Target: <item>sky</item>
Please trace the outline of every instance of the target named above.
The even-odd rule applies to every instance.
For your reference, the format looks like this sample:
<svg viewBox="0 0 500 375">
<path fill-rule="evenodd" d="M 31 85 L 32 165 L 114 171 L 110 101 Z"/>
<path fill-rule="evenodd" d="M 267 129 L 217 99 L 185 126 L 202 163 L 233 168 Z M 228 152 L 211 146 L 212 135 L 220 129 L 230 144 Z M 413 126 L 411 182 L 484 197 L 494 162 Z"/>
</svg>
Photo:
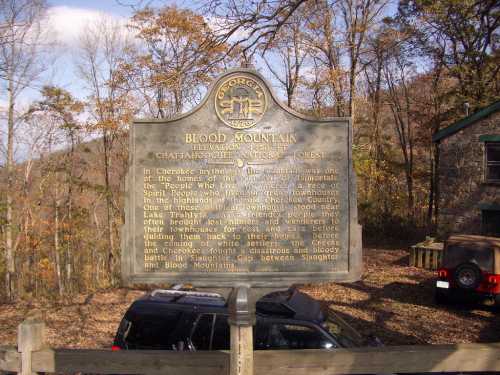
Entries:
<svg viewBox="0 0 500 375">
<path fill-rule="evenodd" d="M 127 16 L 131 14 L 130 8 L 120 5 L 117 1 L 113 0 L 53 0 L 49 2 L 49 6 L 56 7 L 65 7 L 77 10 L 79 9 L 104 12 L 120 16 Z M 125 3 L 130 0 L 126 0 L 121 3 Z"/>
<path fill-rule="evenodd" d="M 78 74 L 76 64 L 80 36 L 90 22 L 94 22 L 103 16 L 117 20 L 125 26 L 129 18 L 133 13 L 133 4 L 138 8 L 147 4 L 154 6 L 176 5 L 180 7 L 186 7 L 195 10 L 199 8 L 200 0 L 49 0 L 49 8 L 47 13 L 48 21 L 53 31 L 52 37 L 57 41 L 58 46 L 53 50 L 54 62 L 50 62 L 50 68 L 45 73 L 42 80 L 36 83 L 37 87 L 25 90 L 19 99 L 20 106 L 26 105 L 39 97 L 39 89 L 45 85 L 55 85 L 63 88 L 70 92 L 79 99 L 84 99 L 86 91 Z M 0 96 L 0 107 L 5 107 L 5 98 Z"/>
<path fill-rule="evenodd" d="M 57 44 L 49 58 L 48 68 L 39 82 L 33 87 L 26 89 L 21 95 L 18 101 L 21 107 L 39 96 L 40 87 L 47 84 L 56 85 L 66 89 L 82 99 L 84 90 L 76 71 L 75 62 L 75 56 L 78 50 L 78 44 L 80 36 L 86 25 L 104 16 L 116 19 L 122 19 L 124 24 L 132 12 L 131 8 L 119 4 L 114 0 L 54 0 L 49 2 L 49 8 L 47 14 L 47 18 L 53 32 L 51 38 L 57 40 Z M 6 105 L 5 97 L 0 96 L 0 108 Z"/>
<path fill-rule="evenodd" d="M 58 57 L 53 69 L 47 74 L 47 80 L 51 81 L 50 83 L 58 85 L 72 91 L 81 91 L 78 77 L 76 71 L 74 62 L 80 35 L 87 25 L 103 16 L 115 19 L 121 19 L 125 21 L 130 15 L 132 11 L 131 8 L 119 5 L 115 0 L 58 0 L 56 1 L 51 1 L 48 13 L 49 22 L 54 30 L 54 36 L 60 46 L 56 53 Z"/>
<path fill-rule="evenodd" d="M 147 3 L 154 6 L 176 5 L 180 7 L 196 9 L 196 0 L 141 0 L 125 0 L 48 0 L 49 4 L 47 19 L 52 33 L 51 38 L 57 41 L 56 47 L 52 49 L 50 57 L 47 61 L 47 69 L 39 80 L 33 83 L 32 87 L 26 88 L 16 100 L 16 109 L 22 112 L 27 109 L 32 102 L 40 98 L 40 89 L 45 85 L 54 85 L 65 89 L 78 99 L 85 99 L 88 92 L 85 88 L 83 80 L 79 76 L 76 64 L 78 52 L 79 39 L 88 24 L 96 21 L 103 17 L 120 21 L 125 29 L 127 21 L 134 11 L 133 7 L 126 5 L 138 4 L 143 6 Z M 0 117 L 0 167 L 3 162 L 4 156 L 6 125 L 4 119 Z M 0 92 L 0 112 L 6 111 L 7 103 L 5 92 L 2 88 Z M 28 151 L 20 144 L 15 153 L 18 160 L 22 159 Z"/>
<path fill-rule="evenodd" d="M 40 89 L 46 85 L 53 85 L 63 88 L 80 100 L 84 100 L 88 92 L 85 88 L 84 82 L 79 76 L 76 62 L 78 58 L 80 36 L 88 24 L 96 21 L 103 17 L 120 21 L 125 29 L 128 20 L 134 10 L 131 5 L 136 5 L 137 10 L 147 4 L 154 6 L 176 5 L 181 8 L 190 8 L 196 11 L 200 4 L 200 0 L 47 0 L 49 4 L 47 19 L 52 33 L 51 38 L 57 41 L 56 47 L 51 50 L 51 58 L 46 60 L 48 68 L 39 81 L 33 82 L 33 86 L 24 90 L 16 101 L 16 109 L 21 112 L 27 109 L 32 102 L 40 98 Z M 2 163 L 5 139 L 5 120 L 0 117 L 0 166 Z M 6 91 L 2 88 L 0 92 L 0 112 L 4 112 L 7 106 Z M 26 151 L 21 148 L 17 154 L 22 158 Z"/>
<path fill-rule="evenodd" d="M 49 0 L 49 6 L 47 17 L 53 31 L 52 38 L 58 40 L 58 46 L 52 52 L 52 56 L 47 61 L 48 68 L 39 82 L 37 82 L 31 87 L 23 91 L 16 101 L 16 108 L 22 111 L 26 109 L 33 100 L 37 100 L 40 96 L 39 91 L 44 84 L 56 85 L 64 88 L 80 99 L 84 99 L 86 94 L 81 80 L 78 76 L 75 65 L 75 56 L 78 51 L 77 47 L 80 34 L 87 24 L 103 16 L 124 20 L 123 25 L 131 14 L 133 10 L 129 7 L 123 6 L 114 0 Z M 3 162 L 6 137 L 5 121 L 2 116 L 0 120 L 0 167 Z M 16 146 L 15 156 L 20 161 L 28 152 L 21 143 Z M 0 91 L 0 109 L 6 110 L 7 103 L 4 90 Z"/>
<path fill-rule="evenodd" d="M 75 0 L 49 0 L 49 8 L 47 16 L 59 46 L 54 52 L 57 58 L 45 75 L 44 79 L 39 85 L 50 84 L 60 86 L 71 92 L 76 96 L 83 99 L 78 93 L 84 93 L 81 81 L 77 74 L 75 64 L 75 56 L 78 50 L 79 37 L 87 25 L 103 16 L 122 21 L 125 28 L 128 19 L 133 13 L 133 5 L 143 5 L 150 4 L 154 6 L 169 5 L 176 5 L 180 7 L 188 7 L 195 9 L 195 0 Z M 30 102 L 37 94 L 37 89 L 32 89 L 25 92 L 21 101 Z M 0 107 L 3 103 L 3 98 L 0 97 Z"/>
<path fill-rule="evenodd" d="M 46 0 L 50 3 L 47 15 L 47 20 L 53 33 L 52 37 L 58 42 L 53 51 L 54 58 L 48 63 L 49 67 L 40 81 L 35 83 L 35 86 L 24 91 L 17 101 L 17 109 L 23 111 L 35 100 L 40 99 L 40 89 L 45 85 L 54 85 L 65 89 L 78 99 L 84 100 L 88 92 L 84 86 L 84 82 L 79 76 L 76 61 L 78 60 L 79 42 L 82 33 L 89 23 L 95 22 L 104 17 L 116 20 L 126 28 L 127 21 L 134 11 L 133 4 L 139 9 L 147 4 L 154 6 L 176 5 L 181 8 L 190 8 L 196 11 L 200 4 L 200 0 Z M 280 97 L 283 93 L 278 88 L 274 78 L 267 72 L 263 73 Z M 0 159 L 0 166 L 2 159 L 2 143 L 4 143 L 4 124 L 0 118 Z M 7 104 L 4 89 L 0 94 L 0 109 L 5 109 Z"/>
</svg>

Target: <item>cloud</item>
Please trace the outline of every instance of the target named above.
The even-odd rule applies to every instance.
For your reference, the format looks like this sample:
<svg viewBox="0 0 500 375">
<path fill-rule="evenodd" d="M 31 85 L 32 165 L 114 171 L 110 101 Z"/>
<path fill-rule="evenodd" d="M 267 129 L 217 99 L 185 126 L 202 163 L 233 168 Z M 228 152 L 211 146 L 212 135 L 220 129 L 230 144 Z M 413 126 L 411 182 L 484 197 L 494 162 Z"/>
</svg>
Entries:
<svg viewBox="0 0 500 375">
<path fill-rule="evenodd" d="M 57 6 L 49 8 L 47 15 L 47 21 L 54 32 L 54 38 L 63 45 L 70 48 L 78 44 L 80 35 L 84 31 L 88 24 L 94 23 L 103 18 L 111 19 L 121 23 L 125 29 L 125 27 L 127 20 L 122 17 L 108 13 L 102 12 L 96 10 L 66 6 Z"/>
</svg>

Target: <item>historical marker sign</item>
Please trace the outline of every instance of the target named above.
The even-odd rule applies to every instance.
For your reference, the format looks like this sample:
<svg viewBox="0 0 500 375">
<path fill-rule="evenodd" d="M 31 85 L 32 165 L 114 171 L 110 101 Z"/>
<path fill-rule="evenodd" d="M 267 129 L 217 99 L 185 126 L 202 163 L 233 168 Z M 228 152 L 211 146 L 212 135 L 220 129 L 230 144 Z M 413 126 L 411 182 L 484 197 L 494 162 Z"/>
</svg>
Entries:
<svg viewBox="0 0 500 375">
<path fill-rule="evenodd" d="M 355 176 L 352 169 L 351 148 L 351 130 L 349 118 L 317 120 L 299 114 L 281 105 L 262 77 L 253 70 L 239 69 L 223 74 L 212 86 L 202 103 L 190 112 L 170 120 L 139 120 L 134 123 L 130 132 L 130 168 L 127 181 L 126 222 L 123 232 L 122 271 L 125 283 L 189 282 L 195 285 L 211 287 L 233 286 L 237 282 L 243 282 L 255 287 L 284 287 L 296 283 L 320 281 L 352 281 L 358 279 L 361 271 L 361 234 L 357 219 Z"/>
</svg>

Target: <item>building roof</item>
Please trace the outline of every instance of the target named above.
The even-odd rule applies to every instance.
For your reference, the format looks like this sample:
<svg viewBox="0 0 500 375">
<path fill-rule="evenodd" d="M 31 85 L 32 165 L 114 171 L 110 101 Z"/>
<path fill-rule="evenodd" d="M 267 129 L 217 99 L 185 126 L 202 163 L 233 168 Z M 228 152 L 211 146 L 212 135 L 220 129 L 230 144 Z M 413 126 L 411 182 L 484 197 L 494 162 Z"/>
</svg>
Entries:
<svg viewBox="0 0 500 375">
<path fill-rule="evenodd" d="M 435 133 L 432 138 L 432 142 L 438 142 L 443 139 L 449 136 L 454 134 L 459 131 L 494 113 L 500 110 L 500 101 L 497 101 L 492 104 L 480 110 L 469 116 L 464 118 L 445 128 Z"/>
</svg>

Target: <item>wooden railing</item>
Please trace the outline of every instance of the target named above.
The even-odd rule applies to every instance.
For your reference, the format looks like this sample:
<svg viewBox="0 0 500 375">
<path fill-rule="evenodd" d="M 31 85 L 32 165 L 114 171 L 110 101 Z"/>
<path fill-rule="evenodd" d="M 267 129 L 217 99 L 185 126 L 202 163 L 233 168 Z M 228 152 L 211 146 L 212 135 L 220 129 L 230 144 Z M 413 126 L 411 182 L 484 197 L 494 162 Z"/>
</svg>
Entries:
<svg viewBox="0 0 500 375">
<path fill-rule="evenodd" d="M 422 268 L 430 270 L 437 270 L 440 266 L 442 262 L 444 243 L 440 242 L 436 242 L 429 240 L 430 241 L 425 241 L 410 247 L 409 260 L 409 264 L 410 266 Z"/>
<path fill-rule="evenodd" d="M 389 373 L 454 372 L 473 371 L 483 372 L 500 371 L 500 343 L 488 344 L 437 345 L 419 346 L 406 346 L 354 349 L 340 349 L 332 351 L 318 350 L 290 350 L 254 351 L 254 373 L 270 375 L 323 375 L 346 374 Z M 229 353 L 224 351 L 199 352 L 149 351 L 74 350 L 46 348 L 43 338 L 44 323 L 37 320 L 27 320 L 19 326 L 18 348 L 0 346 L 0 371 L 17 372 L 25 375 L 39 373 L 55 373 L 136 374 L 159 373 L 181 375 L 227 375 L 229 371 Z"/>
</svg>

